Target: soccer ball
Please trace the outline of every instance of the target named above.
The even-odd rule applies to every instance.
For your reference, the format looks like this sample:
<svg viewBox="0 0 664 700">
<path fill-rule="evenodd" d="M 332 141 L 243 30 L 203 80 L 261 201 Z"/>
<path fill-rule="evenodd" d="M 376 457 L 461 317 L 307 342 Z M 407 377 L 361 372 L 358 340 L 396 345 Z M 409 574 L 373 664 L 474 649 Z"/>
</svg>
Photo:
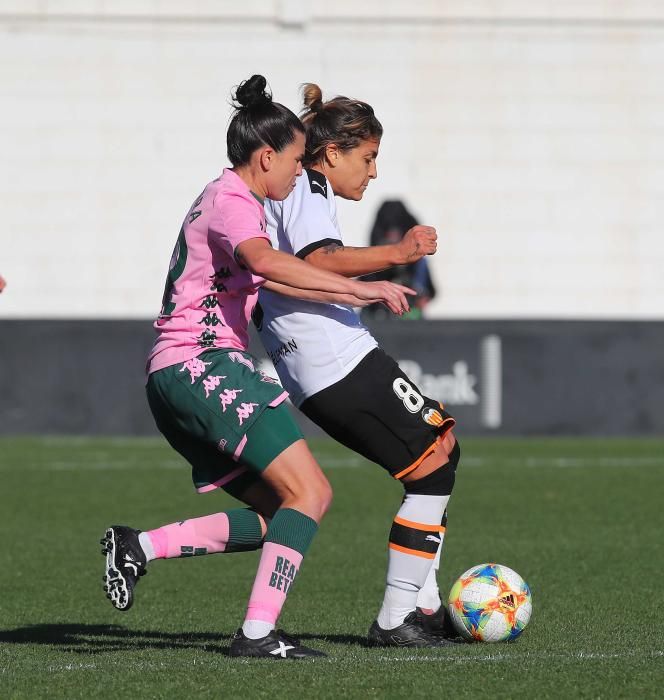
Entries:
<svg viewBox="0 0 664 700">
<path fill-rule="evenodd" d="M 506 566 L 492 563 L 487 563 L 472 567 L 458 578 L 451 589 L 448 600 L 448 609 L 454 625 L 459 634 L 466 639 L 487 642 L 511 641 L 520 635 L 528 623 L 532 612 L 532 602 L 530 590 L 526 582 L 514 571 Z"/>
</svg>

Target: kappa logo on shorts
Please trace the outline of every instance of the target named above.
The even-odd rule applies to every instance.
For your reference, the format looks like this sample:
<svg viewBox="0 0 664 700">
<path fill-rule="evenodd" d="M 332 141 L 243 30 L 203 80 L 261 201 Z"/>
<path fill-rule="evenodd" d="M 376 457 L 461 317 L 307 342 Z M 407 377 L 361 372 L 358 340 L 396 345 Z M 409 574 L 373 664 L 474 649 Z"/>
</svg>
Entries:
<svg viewBox="0 0 664 700">
<path fill-rule="evenodd" d="M 218 395 L 222 405 L 222 412 L 226 413 L 225 412 L 227 407 L 237 398 L 237 394 L 242 393 L 243 389 L 226 389 Z"/>
<path fill-rule="evenodd" d="M 218 375 L 208 376 L 203 382 L 203 386 L 205 390 L 206 398 L 209 398 L 210 393 L 219 386 L 221 380 L 226 379 L 226 376 Z"/>
<path fill-rule="evenodd" d="M 422 412 L 422 417 L 425 422 L 432 426 L 437 427 L 441 426 L 444 422 L 442 414 L 436 409 L 430 408 L 425 408 Z"/>
<path fill-rule="evenodd" d="M 275 378 L 267 374 L 263 371 L 259 369 L 259 373 L 261 377 L 261 382 L 269 383 L 274 384 L 279 384 L 279 381 Z"/>
<path fill-rule="evenodd" d="M 192 358 L 184 363 L 179 372 L 189 371 L 191 380 L 191 384 L 194 384 L 196 379 L 200 377 L 206 371 L 206 367 L 213 363 L 207 363 L 197 358 Z"/>
<path fill-rule="evenodd" d="M 246 366 L 253 371 L 255 371 L 254 366 L 251 360 L 238 352 L 232 352 L 227 355 L 231 361 L 236 362 L 242 364 Z"/>
<path fill-rule="evenodd" d="M 260 405 L 257 403 L 243 403 L 236 409 L 239 421 L 239 425 L 242 425 L 244 420 L 246 420 L 249 416 L 253 414 L 254 408 Z"/>
</svg>

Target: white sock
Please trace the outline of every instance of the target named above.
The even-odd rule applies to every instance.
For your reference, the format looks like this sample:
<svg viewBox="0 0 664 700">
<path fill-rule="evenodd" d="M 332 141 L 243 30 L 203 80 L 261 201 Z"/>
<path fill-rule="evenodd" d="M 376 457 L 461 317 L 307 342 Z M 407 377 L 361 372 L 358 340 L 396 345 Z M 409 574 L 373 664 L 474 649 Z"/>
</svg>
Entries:
<svg viewBox="0 0 664 700">
<path fill-rule="evenodd" d="M 147 563 L 155 559 L 155 554 L 153 546 L 151 540 L 149 536 L 146 532 L 141 532 L 138 537 L 140 545 L 145 555 Z"/>
<path fill-rule="evenodd" d="M 417 607 L 434 612 L 438 610 L 442 604 L 438 585 L 437 576 L 440 564 L 441 553 L 443 545 L 442 541 L 439 546 L 425 582 L 417 596 Z M 440 536 L 441 540 L 444 540 L 445 533 L 441 531 Z"/>
<path fill-rule="evenodd" d="M 433 563 L 434 559 L 403 551 L 390 546 L 388 557 L 387 584 L 383 603 L 377 618 L 379 626 L 383 629 L 393 629 L 403 623 L 406 616 L 415 609 L 419 592 L 426 580 Z M 442 541 L 439 530 L 430 530 L 431 526 L 440 528 L 441 519 L 450 496 L 428 496 L 416 494 L 407 494 L 396 516 L 401 521 L 408 521 L 414 525 L 408 528 L 413 532 L 416 538 L 427 539 L 438 542 L 439 548 Z"/>
<path fill-rule="evenodd" d="M 245 620 L 242 626 L 242 630 L 245 636 L 250 639 L 259 639 L 268 635 L 274 628 L 274 624 L 260 620 Z"/>
</svg>

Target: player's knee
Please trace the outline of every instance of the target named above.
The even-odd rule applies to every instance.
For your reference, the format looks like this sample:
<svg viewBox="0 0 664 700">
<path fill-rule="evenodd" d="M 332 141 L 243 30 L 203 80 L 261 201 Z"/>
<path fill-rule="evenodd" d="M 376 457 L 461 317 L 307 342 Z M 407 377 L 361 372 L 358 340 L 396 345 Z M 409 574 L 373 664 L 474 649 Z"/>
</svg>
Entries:
<svg viewBox="0 0 664 700">
<path fill-rule="evenodd" d="M 319 523 L 329 509 L 332 502 L 333 496 L 332 488 L 327 479 L 322 474 L 314 483 L 310 483 L 307 488 L 305 499 L 308 503 L 307 509 L 315 520 Z"/>
<path fill-rule="evenodd" d="M 298 474 L 296 478 L 280 483 L 278 490 L 281 500 L 280 507 L 298 510 L 316 521 L 320 522 L 332 503 L 332 488 L 328 480 L 320 470 L 316 469 L 303 474 Z"/>
<path fill-rule="evenodd" d="M 435 496 L 449 496 L 452 492 L 455 483 L 456 469 L 451 461 L 446 463 L 424 477 L 403 483 L 406 494 L 411 494 Z"/>
<path fill-rule="evenodd" d="M 321 513 L 321 518 L 329 509 L 331 505 L 333 498 L 333 491 L 331 485 L 325 478 L 320 487 L 318 496 Z"/>
</svg>

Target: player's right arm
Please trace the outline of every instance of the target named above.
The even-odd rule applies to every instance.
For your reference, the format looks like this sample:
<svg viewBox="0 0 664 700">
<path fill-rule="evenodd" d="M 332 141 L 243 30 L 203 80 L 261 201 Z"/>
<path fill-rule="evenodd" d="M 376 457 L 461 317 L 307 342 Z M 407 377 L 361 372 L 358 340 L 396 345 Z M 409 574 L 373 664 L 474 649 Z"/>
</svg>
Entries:
<svg viewBox="0 0 664 700">
<path fill-rule="evenodd" d="M 384 303 L 394 314 L 401 314 L 409 310 L 409 305 L 405 295 L 416 293 L 410 288 L 388 282 L 363 282 L 345 277 L 314 266 L 294 256 L 273 249 L 266 239 L 257 237 L 243 241 L 235 249 L 235 257 L 254 274 L 285 286 L 299 290 L 348 295 L 368 303 Z M 303 295 L 299 298 L 307 298 Z"/>
<path fill-rule="evenodd" d="M 307 254 L 303 260 L 322 269 L 349 277 L 361 276 L 399 265 L 413 263 L 425 256 L 435 254 L 437 245 L 437 236 L 435 228 L 421 225 L 416 225 L 410 229 L 398 243 L 379 246 L 361 247 L 346 247 L 339 241 L 331 241 Z"/>
<path fill-rule="evenodd" d="M 283 203 L 267 205 L 273 209 L 274 227 L 280 224 L 293 252 L 298 257 L 321 269 L 348 277 L 355 277 L 379 271 L 394 266 L 415 262 L 424 256 L 435 253 L 437 237 L 435 228 L 428 226 L 416 225 L 409 230 L 399 242 L 382 246 L 358 247 L 344 246 L 336 217 L 336 204 L 328 182 L 323 174 L 309 168 L 299 180 L 293 193 Z"/>
</svg>

